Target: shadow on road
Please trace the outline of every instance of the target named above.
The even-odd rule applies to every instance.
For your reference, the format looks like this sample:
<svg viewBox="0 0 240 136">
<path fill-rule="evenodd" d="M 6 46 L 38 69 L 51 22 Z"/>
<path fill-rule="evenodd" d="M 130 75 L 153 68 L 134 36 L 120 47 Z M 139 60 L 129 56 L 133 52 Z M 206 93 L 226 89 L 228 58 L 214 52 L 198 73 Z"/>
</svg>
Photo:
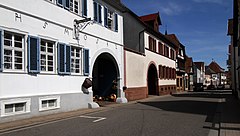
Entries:
<svg viewBox="0 0 240 136">
<path fill-rule="evenodd" d="M 179 94 L 172 94 L 172 96 L 177 97 L 194 97 L 209 98 L 217 98 L 217 99 L 221 98 L 225 98 L 225 95 L 231 95 L 232 91 L 230 90 L 206 90 L 202 92 L 192 92 L 192 91 L 187 93 Z"/>
<path fill-rule="evenodd" d="M 206 115 L 207 116 L 206 120 L 207 122 L 211 122 L 213 121 L 213 117 L 216 110 L 216 108 L 218 104 L 217 102 L 198 101 L 191 100 L 178 100 L 174 101 L 163 101 L 145 102 L 141 102 L 141 104 L 142 104 L 155 107 L 166 111 L 177 112 L 185 113 L 194 114 Z"/>
<path fill-rule="evenodd" d="M 155 107 L 166 111 L 179 112 L 183 113 L 196 114 L 203 115 L 207 116 L 206 121 L 207 122 L 212 122 L 231 123 L 235 123 L 239 124 L 240 122 L 240 102 L 232 95 L 230 90 L 220 90 L 222 91 L 214 90 L 207 90 L 209 91 L 199 92 L 190 92 L 182 94 L 172 94 L 173 98 L 177 98 L 181 97 L 183 99 L 179 99 L 168 101 L 159 101 L 143 102 L 139 102 L 142 104 Z M 219 116 L 216 121 L 216 115 Z M 201 98 L 203 99 L 196 99 L 196 97 Z"/>
</svg>

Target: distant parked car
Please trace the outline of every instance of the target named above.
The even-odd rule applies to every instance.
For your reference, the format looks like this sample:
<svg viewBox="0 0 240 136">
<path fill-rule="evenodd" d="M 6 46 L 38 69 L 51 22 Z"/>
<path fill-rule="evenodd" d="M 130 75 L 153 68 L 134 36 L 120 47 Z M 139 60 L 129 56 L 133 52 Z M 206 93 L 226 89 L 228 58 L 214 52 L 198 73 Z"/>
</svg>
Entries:
<svg viewBox="0 0 240 136">
<path fill-rule="evenodd" d="M 206 88 L 209 90 L 213 90 L 217 88 L 213 85 L 210 85 Z"/>
<path fill-rule="evenodd" d="M 193 90 L 196 91 L 204 91 L 204 87 L 203 83 L 197 83 L 193 86 Z"/>
</svg>

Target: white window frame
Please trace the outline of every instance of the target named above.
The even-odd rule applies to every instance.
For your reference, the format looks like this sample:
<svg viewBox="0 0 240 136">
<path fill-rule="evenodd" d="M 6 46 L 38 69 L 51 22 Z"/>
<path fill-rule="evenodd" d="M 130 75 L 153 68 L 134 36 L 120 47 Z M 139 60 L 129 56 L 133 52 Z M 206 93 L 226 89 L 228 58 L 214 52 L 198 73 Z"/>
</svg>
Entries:
<svg viewBox="0 0 240 136">
<path fill-rule="evenodd" d="M 56 1 L 57 0 L 44 0 L 50 2 L 50 3 L 54 3 L 55 5 Z"/>
<path fill-rule="evenodd" d="M 47 96 L 45 97 L 40 97 L 39 100 L 39 111 L 44 111 L 58 109 L 61 107 L 60 104 L 60 96 Z M 51 107 L 47 106 L 48 107 L 42 107 L 42 101 L 50 101 L 51 100 L 56 100 L 56 106 L 55 107 Z M 48 103 L 47 104 L 48 106 Z"/>
<path fill-rule="evenodd" d="M 56 69 L 56 42 L 54 41 L 42 38 L 40 38 L 40 50 L 39 49 L 40 57 L 40 73 L 55 73 Z M 46 57 L 46 71 L 42 71 L 41 68 L 42 64 L 41 63 L 42 58 L 41 60 L 41 55 L 45 55 Z M 52 56 L 53 58 L 53 66 L 52 64 L 53 68 L 53 71 L 49 71 L 48 68 L 48 56 Z M 48 47 L 48 43 L 52 43 L 53 44 L 53 48 L 51 49 L 53 49 L 53 53 L 51 53 L 47 52 Z M 45 42 L 46 50 L 45 52 L 41 51 L 42 44 L 41 43 L 43 41 Z"/>
<path fill-rule="evenodd" d="M 83 48 L 81 47 L 71 46 L 71 73 L 73 75 L 83 75 Z M 76 62 L 75 64 L 76 60 L 79 60 L 79 73 L 77 73 L 74 71 L 72 71 L 72 69 L 76 69 Z M 77 57 L 76 54 L 77 54 L 76 51 L 77 47 L 80 51 L 80 55 L 79 53 L 80 57 Z M 74 49 L 74 55 L 72 55 L 72 49 Z M 74 63 L 72 60 L 72 59 L 74 59 Z"/>
<path fill-rule="evenodd" d="M 69 11 L 75 14 L 80 15 L 81 11 L 81 7 L 82 5 L 81 0 L 69 0 Z M 75 10 L 75 3 L 78 2 L 78 10 L 77 8 L 78 13 L 75 12 L 76 8 Z M 72 5 L 71 6 L 71 4 L 72 4 Z"/>
<path fill-rule="evenodd" d="M 116 29 L 114 27 L 115 19 L 114 21 L 115 12 L 111 10 L 110 11 L 108 7 L 107 16 L 107 28 L 111 30 L 112 30 Z M 111 22 L 111 27 L 109 27 L 109 21 L 108 23 L 109 19 Z M 112 16 L 110 19 L 111 14 Z"/>
<path fill-rule="evenodd" d="M 12 31 L 5 30 L 1 32 L 3 32 L 3 34 L 4 36 L 6 32 L 7 33 L 11 35 L 12 36 L 11 41 L 12 46 L 5 46 L 4 40 L 5 42 L 5 36 L 1 37 L 3 38 L 3 57 L 2 55 L 3 59 L 3 72 L 24 72 L 25 70 L 25 51 L 26 53 L 25 47 L 26 43 L 25 42 L 25 34 L 20 33 Z M 12 68 L 10 69 L 6 69 L 4 63 L 5 63 L 4 59 L 5 49 L 8 50 L 10 50 L 12 53 L 12 58 L 11 62 Z M 15 51 L 21 51 L 22 53 L 22 69 L 15 69 Z M 22 36 L 22 48 L 15 47 L 15 37 L 14 35 Z"/>
<path fill-rule="evenodd" d="M 10 116 L 22 114 L 30 113 L 31 99 L 29 98 L 21 98 L 23 99 L 19 98 L 21 99 L 17 99 L 3 100 L 1 102 L 1 117 Z M 19 104 L 21 103 L 25 103 L 25 111 L 21 111 L 17 112 L 14 111 L 10 113 L 5 113 L 5 105 L 14 104 Z M 14 108 L 15 110 L 15 107 Z"/>
</svg>

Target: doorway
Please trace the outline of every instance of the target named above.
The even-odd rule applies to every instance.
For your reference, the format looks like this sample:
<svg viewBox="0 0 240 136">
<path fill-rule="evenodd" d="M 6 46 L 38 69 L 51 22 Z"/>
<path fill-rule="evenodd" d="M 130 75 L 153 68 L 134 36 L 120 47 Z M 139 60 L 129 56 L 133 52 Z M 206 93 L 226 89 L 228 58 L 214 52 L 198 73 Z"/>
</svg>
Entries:
<svg viewBox="0 0 240 136">
<path fill-rule="evenodd" d="M 118 82 L 119 72 L 118 67 L 116 62 L 113 56 L 108 53 L 103 53 L 99 55 L 96 60 L 93 67 L 93 74 L 92 72 L 93 80 L 93 96 L 104 97 L 102 98 L 108 97 L 113 94 L 118 95 L 119 81 Z"/>
<path fill-rule="evenodd" d="M 158 77 L 157 70 L 154 64 L 152 64 L 149 66 L 147 80 L 148 78 L 147 84 L 148 82 L 148 94 L 151 95 L 157 95 L 158 85 Z"/>
</svg>

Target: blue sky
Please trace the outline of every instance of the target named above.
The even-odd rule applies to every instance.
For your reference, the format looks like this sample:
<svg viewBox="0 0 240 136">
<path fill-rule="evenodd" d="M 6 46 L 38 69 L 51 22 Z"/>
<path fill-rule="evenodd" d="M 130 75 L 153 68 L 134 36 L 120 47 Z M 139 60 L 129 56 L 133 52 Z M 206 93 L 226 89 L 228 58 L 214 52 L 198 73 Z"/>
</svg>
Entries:
<svg viewBox="0 0 240 136">
<path fill-rule="evenodd" d="M 232 0 L 122 0 L 123 4 L 129 8 L 139 16 L 158 12 L 159 10 L 161 19 L 163 25 L 160 28 L 160 32 L 164 33 L 167 25 L 168 34 L 176 34 L 181 43 L 186 46 L 186 51 L 188 56 L 193 57 L 193 61 L 203 61 L 208 65 L 213 59 L 222 67 L 226 69 L 226 63 L 228 51 L 228 46 L 230 43 L 230 37 L 227 36 L 227 22 L 229 18 L 232 18 Z"/>
</svg>

